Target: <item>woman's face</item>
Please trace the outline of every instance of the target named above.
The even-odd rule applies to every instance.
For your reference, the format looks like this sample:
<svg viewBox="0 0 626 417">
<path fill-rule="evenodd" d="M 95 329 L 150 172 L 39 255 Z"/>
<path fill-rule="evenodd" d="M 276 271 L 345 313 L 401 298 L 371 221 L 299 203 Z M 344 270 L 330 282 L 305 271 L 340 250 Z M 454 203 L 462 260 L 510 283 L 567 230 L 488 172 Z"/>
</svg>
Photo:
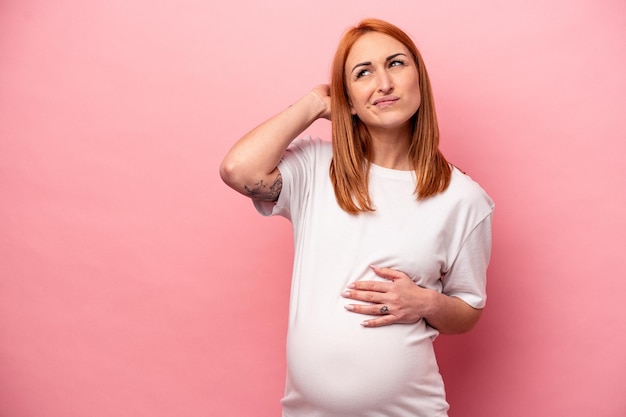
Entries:
<svg viewBox="0 0 626 417">
<path fill-rule="evenodd" d="M 371 32 L 363 35 L 354 43 L 348 56 L 344 68 L 349 99 L 352 114 L 357 116 L 371 131 L 377 129 L 397 129 L 407 127 L 410 119 L 417 111 L 421 102 L 419 86 L 419 78 L 416 65 L 409 50 L 400 42 L 388 35 L 376 32 Z"/>
</svg>

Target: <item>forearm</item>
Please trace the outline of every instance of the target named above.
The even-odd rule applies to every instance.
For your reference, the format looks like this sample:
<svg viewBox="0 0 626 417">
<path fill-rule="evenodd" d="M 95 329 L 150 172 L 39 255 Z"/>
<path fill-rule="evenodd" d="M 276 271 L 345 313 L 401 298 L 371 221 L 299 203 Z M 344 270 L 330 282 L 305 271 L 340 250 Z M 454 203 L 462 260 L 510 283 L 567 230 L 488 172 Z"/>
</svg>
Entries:
<svg viewBox="0 0 626 417">
<path fill-rule="evenodd" d="M 457 334 L 464 333 L 472 329 L 480 317 L 482 310 L 474 308 L 458 297 L 450 296 L 432 291 L 428 309 L 424 314 L 424 319 L 433 327 L 443 334 Z"/>
<path fill-rule="evenodd" d="M 421 319 L 444 334 L 457 334 L 467 332 L 473 327 L 480 317 L 482 310 L 474 308 L 459 298 L 446 295 L 433 290 L 418 286 L 405 273 L 389 268 L 371 267 L 378 276 L 386 279 L 391 282 L 367 281 L 357 281 L 349 285 L 347 291 L 341 293 L 344 297 L 365 302 L 364 304 L 351 304 L 345 307 L 350 311 L 376 317 L 365 320 L 362 324 L 368 327 L 377 327 L 397 323 L 414 323 Z M 386 307 L 386 311 L 382 312 L 381 307 Z"/>
<path fill-rule="evenodd" d="M 324 115 L 327 110 L 324 101 L 311 91 L 291 106 L 250 131 L 237 142 L 228 153 L 221 164 L 220 171 L 223 180 L 230 186 L 241 193 L 249 195 L 247 190 L 274 172 L 283 154 L 290 143 L 317 119 Z"/>
</svg>

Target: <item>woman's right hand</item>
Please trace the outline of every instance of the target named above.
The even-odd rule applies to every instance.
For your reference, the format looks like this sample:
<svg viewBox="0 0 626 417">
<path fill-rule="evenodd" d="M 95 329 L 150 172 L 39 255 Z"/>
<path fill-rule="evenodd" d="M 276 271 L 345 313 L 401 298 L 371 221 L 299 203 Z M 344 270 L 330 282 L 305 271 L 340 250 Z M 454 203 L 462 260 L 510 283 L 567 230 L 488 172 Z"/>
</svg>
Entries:
<svg viewBox="0 0 626 417">
<path fill-rule="evenodd" d="M 312 89 L 313 90 L 309 93 L 313 95 L 322 102 L 323 109 L 319 117 L 324 118 L 330 120 L 331 118 L 331 109 L 330 90 L 330 86 L 327 84 L 321 84 Z"/>
</svg>

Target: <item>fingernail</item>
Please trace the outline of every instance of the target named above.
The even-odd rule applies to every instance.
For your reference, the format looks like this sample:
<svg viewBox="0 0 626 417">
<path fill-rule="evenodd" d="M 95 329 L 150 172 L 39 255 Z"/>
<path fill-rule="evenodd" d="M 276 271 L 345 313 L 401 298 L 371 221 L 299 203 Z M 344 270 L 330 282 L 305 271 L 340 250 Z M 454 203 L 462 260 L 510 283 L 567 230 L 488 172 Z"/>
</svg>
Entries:
<svg viewBox="0 0 626 417">
<path fill-rule="evenodd" d="M 353 305 L 345 305 L 344 308 L 349 311 L 354 311 L 354 309 L 355 309 Z"/>
<path fill-rule="evenodd" d="M 347 286 L 349 289 L 355 289 L 356 287 L 354 283 L 352 283 Z"/>
<path fill-rule="evenodd" d="M 361 326 L 365 327 L 369 327 L 367 326 L 369 325 L 367 321 L 365 321 L 361 323 Z"/>
<path fill-rule="evenodd" d="M 351 294 L 349 291 L 345 291 L 340 294 L 344 297 L 350 297 L 350 293 Z"/>
<path fill-rule="evenodd" d="M 368 266 L 372 269 L 379 269 L 379 267 L 372 265 L 370 265 Z"/>
</svg>

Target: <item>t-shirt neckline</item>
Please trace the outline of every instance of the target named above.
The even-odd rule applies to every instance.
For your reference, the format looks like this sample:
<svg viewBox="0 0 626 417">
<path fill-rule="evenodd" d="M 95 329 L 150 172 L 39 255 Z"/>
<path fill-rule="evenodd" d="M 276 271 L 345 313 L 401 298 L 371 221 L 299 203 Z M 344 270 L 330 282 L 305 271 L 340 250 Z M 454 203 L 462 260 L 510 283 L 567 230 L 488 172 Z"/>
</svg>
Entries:
<svg viewBox="0 0 626 417">
<path fill-rule="evenodd" d="M 375 175 L 389 178 L 400 179 L 406 179 L 413 180 L 415 177 L 415 170 L 399 170 L 383 167 L 370 162 L 370 173 Z"/>
</svg>

